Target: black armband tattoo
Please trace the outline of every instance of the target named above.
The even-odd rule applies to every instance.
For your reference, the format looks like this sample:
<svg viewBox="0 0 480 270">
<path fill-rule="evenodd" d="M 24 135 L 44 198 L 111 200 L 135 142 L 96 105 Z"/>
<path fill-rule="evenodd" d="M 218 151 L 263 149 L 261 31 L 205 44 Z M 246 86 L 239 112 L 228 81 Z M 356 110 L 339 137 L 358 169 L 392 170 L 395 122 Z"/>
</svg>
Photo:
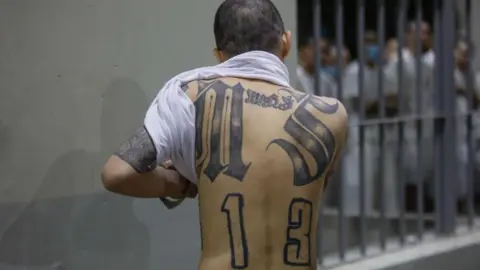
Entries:
<svg viewBox="0 0 480 270">
<path fill-rule="evenodd" d="M 153 170 L 157 166 L 156 158 L 157 154 L 156 151 L 155 146 L 148 132 L 145 127 L 140 127 L 135 133 L 132 137 L 121 146 L 119 150 L 115 152 L 115 155 L 129 164 L 139 173 L 147 172 Z"/>
</svg>

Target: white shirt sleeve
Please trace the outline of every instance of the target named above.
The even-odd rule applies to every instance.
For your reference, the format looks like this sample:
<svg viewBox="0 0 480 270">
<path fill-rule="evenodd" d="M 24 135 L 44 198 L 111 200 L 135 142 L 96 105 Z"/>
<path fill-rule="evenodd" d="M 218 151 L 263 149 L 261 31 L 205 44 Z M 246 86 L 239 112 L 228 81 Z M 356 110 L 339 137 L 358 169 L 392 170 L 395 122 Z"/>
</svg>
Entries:
<svg viewBox="0 0 480 270">
<path fill-rule="evenodd" d="M 194 146 L 195 134 L 195 109 L 192 101 L 180 87 L 168 87 L 161 90 L 147 111 L 144 123 L 146 129 L 155 145 L 157 156 L 157 165 L 169 160 L 171 160 L 177 171 L 190 181 L 196 183 L 195 162 L 194 156 L 195 150 Z"/>
</svg>

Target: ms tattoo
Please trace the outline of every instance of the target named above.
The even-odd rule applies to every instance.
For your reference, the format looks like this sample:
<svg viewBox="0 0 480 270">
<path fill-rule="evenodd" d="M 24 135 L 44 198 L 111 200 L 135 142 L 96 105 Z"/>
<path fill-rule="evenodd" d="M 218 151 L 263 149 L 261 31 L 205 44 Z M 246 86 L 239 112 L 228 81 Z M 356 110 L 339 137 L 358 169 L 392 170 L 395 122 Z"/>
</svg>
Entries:
<svg viewBox="0 0 480 270">
<path fill-rule="evenodd" d="M 285 132 L 291 136 L 296 142 L 314 158 L 316 166 L 314 171 L 311 173 L 305 157 L 296 145 L 284 139 L 276 139 L 271 142 L 269 147 L 273 144 L 280 146 L 287 153 L 291 160 L 294 168 L 294 177 L 293 182 L 295 186 L 304 186 L 320 178 L 325 172 L 332 160 L 335 150 L 335 137 L 329 128 L 319 119 L 314 116 L 310 110 L 314 109 L 326 114 L 333 114 L 337 112 L 339 105 L 338 103 L 330 104 L 315 96 L 298 93 L 285 89 L 285 91 L 289 91 L 299 103 L 298 107 L 288 118 L 283 128 Z"/>
<path fill-rule="evenodd" d="M 243 135 L 243 98 L 245 90 L 240 83 L 233 86 L 229 86 L 220 80 L 207 84 L 199 83 L 199 89 L 197 99 L 195 103 L 196 111 L 196 156 L 198 167 L 202 169 L 206 160 L 207 154 L 209 154 L 208 163 L 202 172 L 213 182 L 221 172 L 241 182 L 250 167 L 250 163 L 246 164 L 242 159 Z"/>
</svg>

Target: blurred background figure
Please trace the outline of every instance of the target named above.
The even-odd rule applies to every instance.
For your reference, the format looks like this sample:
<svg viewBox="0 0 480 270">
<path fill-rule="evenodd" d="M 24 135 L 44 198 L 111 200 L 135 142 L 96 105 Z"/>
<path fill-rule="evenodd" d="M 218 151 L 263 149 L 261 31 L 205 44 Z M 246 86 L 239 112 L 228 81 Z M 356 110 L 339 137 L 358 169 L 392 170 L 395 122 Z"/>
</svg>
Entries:
<svg viewBox="0 0 480 270">
<path fill-rule="evenodd" d="M 467 42 L 463 39 L 459 39 L 456 46 L 454 54 L 455 60 L 455 69 L 454 77 L 456 96 L 456 109 L 459 116 L 457 123 L 457 150 L 459 181 L 458 193 L 459 197 L 459 205 L 460 211 L 466 211 L 465 207 L 468 184 L 468 160 L 467 119 L 465 115 L 469 110 L 469 94 L 471 95 L 473 108 L 474 112 L 479 113 L 480 95 L 480 73 L 469 68 L 469 53 L 472 58 L 475 57 L 474 52 L 474 48 L 470 48 Z M 478 116 L 473 118 L 473 134 L 472 138 L 476 156 L 479 157 L 480 153 L 477 149 L 476 145 L 480 140 L 480 120 Z M 469 72 L 471 75 L 473 89 L 468 89 Z M 479 159 L 476 158 L 475 167 L 478 172 Z M 478 197 L 480 190 L 477 186 L 476 191 Z"/>
<path fill-rule="evenodd" d="M 400 43 L 398 39 L 392 39 L 387 42 L 387 63 L 385 69 L 386 79 L 392 82 L 397 89 L 395 92 L 398 93 L 402 90 L 403 100 L 396 98 L 392 105 L 397 106 L 397 110 L 401 111 L 401 115 L 408 116 L 427 115 L 431 116 L 435 113 L 433 76 L 435 59 L 435 54 L 433 50 L 432 36 L 430 30 L 430 25 L 426 22 L 422 22 L 420 26 L 420 36 L 417 35 L 417 27 L 415 22 L 412 21 L 407 24 L 405 31 L 405 39 L 404 43 Z M 407 185 L 406 190 L 407 210 L 415 210 L 416 206 L 416 185 L 418 181 L 423 181 L 428 186 L 427 188 L 430 199 L 433 198 L 433 188 L 432 184 L 433 178 L 433 120 L 422 120 L 422 128 L 421 132 L 422 136 L 421 145 L 417 143 L 417 129 L 415 121 L 410 121 L 405 124 L 404 142 L 402 148 L 404 152 L 403 157 L 402 168 Z M 421 174 L 417 173 L 417 168 L 421 157 L 422 163 L 422 170 Z M 399 53 L 399 45 L 402 63 L 401 78 L 399 71 L 400 64 Z M 418 156 L 418 148 L 421 148 L 422 157 Z M 417 47 L 417 43 L 420 47 L 420 53 L 418 56 Z M 396 144 L 398 144 L 398 138 L 395 138 Z M 419 81 L 419 85 L 417 85 L 417 76 Z"/>
<path fill-rule="evenodd" d="M 423 21 L 420 26 L 420 35 L 421 36 L 417 37 L 416 28 L 416 21 L 412 21 L 408 23 L 406 34 L 405 36 L 406 40 L 406 53 L 410 53 L 414 56 L 415 55 L 416 47 L 419 41 L 421 44 L 421 55 L 423 59 L 426 63 L 433 64 L 435 59 L 435 54 L 433 50 L 433 37 L 431 31 L 430 26 L 427 22 Z"/>
<path fill-rule="evenodd" d="M 344 103 L 349 113 L 350 122 L 352 126 L 349 131 L 349 140 L 345 160 L 346 169 L 343 175 L 346 186 L 346 199 L 347 213 L 357 215 L 359 210 L 358 203 L 360 191 L 360 159 L 364 159 L 366 185 L 367 211 L 373 211 L 377 200 L 375 189 L 381 176 L 387 182 L 385 186 L 388 197 L 395 198 L 398 193 L 396 187 L 396 173 L 395 169 L 396 163 L 396 156 L 395 145 L 389 146 L 384 157 L 384 175 L 380 176 L 379 164 L 378 160 L 380 146 L 378 125 L 370 125 L 365 127 L 364 155 L 360 157 L 360 143 L 358 126 L 360 122 L 360 103 L 364 101 L 364 114 L 367 119 L 375 119 L 380 117 L 379 110 L 379 100 L 383 97 L 387 101 L 396 94 L 391 81 L 384 80 L 384 97 L 379 96 L 378 82 L 380 73 L 383 73 L 384 52 L 379 49 L 376 31 L 372 30 L 365 30 L 364 45 L 365 64 L 357 60 L 349 64 L 345 73 Z M 389 200 L 386 206 L 387 212 L 393 215 L 397 212 L 396 200 Z M 363 101 L 360 95 L 359 75 L 363 75 Z M 387 107 L 387 116 L 394 116 L 396 112 L 395 108 Z M 393 136 L 393 127 L 387 127 L 388 135 Z"/>
<path fill-rule="evenodd" d="M 332 97 L 334 97 L 336 92 L 336 86 L 334 78 L 335 74 L 335 66 L 330 65 L 331 61 L 331 43 L 327 38 L 323 37 L 316 43 L 314 37 L 310 37 L 299 44 L 298 56 L 299 64 L 296 70 L 298 89 L 306 93 Z M 320 62 L 321 68 L 319 72 L 320 84 L 320 89 L 315 89 L 315 49 L 320 53 Z M 315 48 L 315 44 L 319 44 L 317 48 Z"/>
<path fill-rule="evenodd" d="M 351 61 L 351 55 L 349 51 L 346 47 L 344 47 L 340 50 L 338 50 L 336 46 L 332 46 L 331 48 L 329 65 L 332 66 L 335 71 L 337 70 L 337 61 L 340 56 L 341 60 L 341 64 L 342 63 L 340 68 L 343 70 L 343 74 L 344 74 Z M 335 72 L 331 75 L 337 75 L 337 72 Z"/>
</svg>

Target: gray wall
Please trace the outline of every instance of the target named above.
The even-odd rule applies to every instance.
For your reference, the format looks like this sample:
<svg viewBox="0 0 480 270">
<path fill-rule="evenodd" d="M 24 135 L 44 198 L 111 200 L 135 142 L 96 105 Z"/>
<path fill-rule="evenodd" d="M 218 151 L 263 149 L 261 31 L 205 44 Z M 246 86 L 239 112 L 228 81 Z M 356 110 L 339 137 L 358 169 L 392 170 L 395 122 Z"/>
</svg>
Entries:
<svg viewBox="0 0 480 270">
<path fill-rule="evenodd" d="M 214 44 L 212 30 L 214 11 L 221 1 L 73 0 L 0 0 L 0 270 L 35 269 L 194 269 L 198 262 L 200 245 L 197 221 L 198 215 L 195 201 L 186 203 L 174 211 L 166 211 L 158 200 L 135 200 L 106 193 L 101 187 L 99 172 L 107 156 L 141 124 L 145 110 L 157 91 L 167 79 L 184 70 L 215 63 L 211 51 Z M 289 28 L 295 30 L 295 0 L 276 0 L 277 4 Z M 292 52 L 288 64 L 292 71 L 296 62 L 296 53 Z"/>
</svg>

